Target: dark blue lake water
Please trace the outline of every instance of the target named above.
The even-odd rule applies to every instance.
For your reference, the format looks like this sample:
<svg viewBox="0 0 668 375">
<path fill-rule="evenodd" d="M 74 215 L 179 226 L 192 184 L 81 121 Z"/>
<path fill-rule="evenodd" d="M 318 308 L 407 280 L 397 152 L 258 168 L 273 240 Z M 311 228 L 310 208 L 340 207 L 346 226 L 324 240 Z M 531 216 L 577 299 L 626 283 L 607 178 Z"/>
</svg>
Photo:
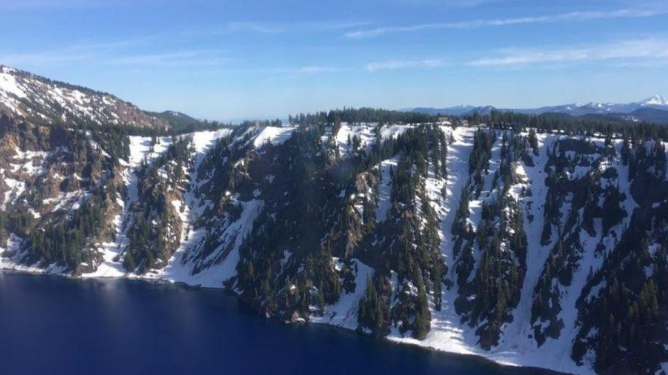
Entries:
<svg viewBox="0 0 668 375">
<path fill-rule="evenodd" d="M 37 276 L 0 272 L 0 374 L 274 374 L 400 374 L 404 375 L 421 374 L 549 374 L 543 371 L 501 367 L 475 358 L 448 354 L 377 340 L 348 331 L 320 326 L 290 326 L 240 311 L 236 298 L 216 290 L 194 289 L 180 286 L 124 280 L 71 280 L 59 277 Z"/>
</svg>

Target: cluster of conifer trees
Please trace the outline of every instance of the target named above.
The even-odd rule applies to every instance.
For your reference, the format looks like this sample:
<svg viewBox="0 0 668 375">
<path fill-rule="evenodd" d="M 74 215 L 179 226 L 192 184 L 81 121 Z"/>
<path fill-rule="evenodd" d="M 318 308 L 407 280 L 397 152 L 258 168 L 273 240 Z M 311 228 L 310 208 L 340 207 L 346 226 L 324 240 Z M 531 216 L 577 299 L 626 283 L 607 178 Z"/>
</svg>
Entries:
<svg viewBox="0 0 668 375">
<path fill-rule="evenodd" d="M 333 128 L 341 125 L 338 115 L 319 117 L 304 117 L 297 122 L 302 123 L 287 142 L 278 146 L 268 144 L 255 151 L 243 140 L 242 134 L 252 135 L 251 124 L 234 131 L 230 137 L 221 141 L 203 164 L 216 162 L 219 170 L 200 190 L 221 203 L 232 198 L 246 202 L 252 199 L 248 194 L 259 186 L 264 207 L 254 224 L 252 233 L 242 242 L 234 287 L 251 306 L 267 315 L 302 316 L 321 312 L 325 305 L 336 303 L 342 293 L 354 291 L 357 258 L 378 270 L 369 286 L 373 286 L 379 297 L 368 302 L 374 318 L 360 320 L 362 326 L 369 327 L 380 335 L 387 332 L 393 323 L 417 337 L 424 337 L 429 329 L 428 295 L 433 294 L 439 308 L 442 283 L 445 267 L 439 249 L 438 222 L 424 187 L 424 180 L 429 176 L 443 179 L 447 174 L 446 165 L 447 141 L 445 135 L 437 126 L 423 125 L 392 139 L 382 140 L 378 129 L 376 143 L 367 151 L 353 141 L 351 153 L 343 159 L 331 142 L 323 141 L 324 134 L 335 134 Z M 376 224 L 375 213 L 377 202 L 367 189 L 376 190 L 378 181 L 377 165 L 382 161 L 398 155 L 401 162 L 393 172 L 391 216 L 399 219 Z M 213 237 L 201 252 L 208 254 L 219 249 L 219 241 Z M 397 291 L 387 288 L 393 271 L 400 281 Z M 222 215 L 228 219 L 216 222 L 223 227 L 238 218 Z M 210 228 L 215 237 L 218 229 Z M 266 176 L 272 176 L 271 182 L 267 182 Z M 396 244 L 388 246 L 395 239 Z M 386 289 L 378 290 L 384 284 Z"/>
<path fill-rule="evenodd" d="M 344 122 L 351 124 L 373 123 L 386 124 L 398 124 L 402 123 L 406 124 L 429 123 L 436 123 L 439 116 L 413 112 L 408 112 L 369 108 L 361 108 L 357 109 L 351 108 L 344 108 L 325 112 L 319 112 L 311 114 L 300 114 L 288 117 L 290 124 L 304 126 L 316 124 L 332 124 Z"/>
<path fill-rule="evenodd" d="M 378 223 L 360 257 L 376 269 L 371 293 L 368 288 L 365 296 L 360 302 L 360 309 L 369 313 L 361 322 L 361 327 L 369 329 L 375 334 L 382 335 L 388 332 L 391 325 L 397 326 L 402 333 L 410 332 L 415 338 L 424 338 L 429 331 L 431 316 L 428 305 L 428 295 L 432 295 L 436 310 L 440 310 L 443 278 L 447 270 L 440 251 L 439 222 L 430 202 L 443 197 L 430 197 L 425 186 L 425 180 L 430 177 L 442 178 L 447 176 L 446 160 L 447 144 L 445 133 L 434 125 L 423 125 L 410 130 L 397 138 L 397 146 L 399 161 L 396 168 L 391 171 L 392 181 L 390 219 Z M 394 290 L 389 287 L 392 277 L 398 279 Z M 382 319 L 382 324 L 376 323 L 375 318 Z"/>
<path fill-rule="evenodd" d="M 664 198 L 668 188 L 666 180 L 666 156 L 664 146 L 656 140 L 639 141 L 635 138 L 625 137 L 622 146 L 622 161 L 629 166 L 630 191 L 638 207 L 631 214 L 630 222 L 620 235 L 620 239 L 612 251 L 605 253 L 603 264 L 600 269 L 590 274 L 587 285 L 578 301 L 579 319 L 583 324 L 573 349 L 573 358 L 580 362 L 588 350 L 593 349 L 596 353 L 595 367 L 602 372 L 612 369 L 633 372 L 640 370 L 653 372 L 668 359 L 663 343 L 668 335 L 666 325 L 668 301 L 668 267 L 666 251 L 668 247 L 668 206 Z M 604 205 L 619 215 L 616 203 L 609 203 Z"/>
<path fill-rule="evenodd" d="M 516 197 L 510 194 L 511 187 L 519 182 L 515 174 L 515 164 L 524 157 L 532 139 L 503 130 L 500 135 L 494 130 L 479 129 L 474 136 L 474 143 L 469 162 L 469 170 L 470 178 L 462 195 L 460 203 L 452 228 L 455 241 L 455 256 L 462 255 L 456 260 L 457 274 L 460 296 L 455 302 L 456 309 L 472 327 L 480 324 L 477 332 L 481 339 L 481 345 L 487 348 L 496 344 L 502 325 L 510 319 L 510 312 L 519 301 L 526 265 L 527 239 L 524 231 L 523 214 Z M 483 199 L 480 223 L 469 223 L 469 199 Z M 500 142 L 500 156 L 497 169 L 491 179 L 488 178 L 493 145 Z M 474 251 L 481 252 L 478 261 L 474 255 Z M 487 191 L 484 197 L 482 191 Z"/>
</svg>

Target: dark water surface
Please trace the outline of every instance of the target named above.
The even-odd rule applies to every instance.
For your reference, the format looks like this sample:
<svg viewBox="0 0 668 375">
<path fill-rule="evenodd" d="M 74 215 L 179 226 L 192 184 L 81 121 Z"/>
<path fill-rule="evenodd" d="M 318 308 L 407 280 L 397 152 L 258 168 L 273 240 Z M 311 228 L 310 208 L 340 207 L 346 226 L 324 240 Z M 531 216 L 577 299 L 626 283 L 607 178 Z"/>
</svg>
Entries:
<svg viewBox="0 0 668 375">
<path fill-rule="evenodd" d="M 59 277 L 4 273 L 0 271 L 0 374 L 249 374 L 389 374 L 445 374 L 452 375 L 475 374 L 549 374 L 543 371 L 502 367 L 471 357 L 453 355 L 377 340 L 348 331 L 322 326 L 290 326 L 240 311 L 237 300 L 221 291 L 127 280 L 71 280 Z"/>
</svg>

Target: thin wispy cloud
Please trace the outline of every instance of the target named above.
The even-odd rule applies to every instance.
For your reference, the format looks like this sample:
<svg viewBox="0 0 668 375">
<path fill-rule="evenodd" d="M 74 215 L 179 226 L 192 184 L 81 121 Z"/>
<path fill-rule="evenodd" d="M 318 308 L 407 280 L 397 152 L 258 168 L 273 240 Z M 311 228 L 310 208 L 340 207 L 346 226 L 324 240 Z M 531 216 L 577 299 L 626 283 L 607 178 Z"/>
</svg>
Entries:
<svg viewBox="0 0 668 375">
<path fill-rule="evenodd" d="M 274 23 L 252 22 L 226 22 L 228 23 L 201 26 L 184 30 L 180 34 L 187 37 L 198 36 L 217 36 L 221 35 L 242 33 L 255 34 L 271 34 L 294 33 L 333 32 L 369 25 L 369 22 L 363 21 L 323 21 L 321 22 L 291 23 Z"/>
<path fill-rule="evenodd" d="M 338 72 L 342 70 L 336 67 L 328 66 L 305 66 L 293 70 L 294 73 L 301 75 L 311 75 L 323 73 L 329 73 Z"/>
<path fill-rule="evenodd" d="M 136 47 L 141 44 L 140 39 L 123 40 L 101 43 L 78 44 L 59 49 L 38 51 L 25 53 L 16 53 L 0 52 L 0 61 L 11 66 L 47 66 L 83 63 L 90 65 L 109 65 L 145 67 L 168 66 L 188 66 L 192 67 L 213 66 L 230 61 L 229 52 L 222 50 L 191 49 L 187 50 L 170 50 L 151 53 L 141 52 Z"/>
<path fill-rule="evenodd" d="M 192 67 L 213 66 L 232 61 L 225 51 L 207 50 L 181 50 L 179 51 L 150 54 L 143 54 L 133 55 L 109 59 L 104 62 L 115 65 L 140 66 L 185 66 Z"/>
<path fill-rule="evenodd" d="M 498 56 L 487 57 L 471 61 L 468 65 L 482 67 L 516 66 L 546 63 L 567 63 L 593 61 L 619 60 L 623 63 L 631 63 L 635 60 L 640 60 L 644 63 L 653 63 L 664 61 L 668 56 L 668 39 L 646 38 L 648 39 L 633 39 L 592 46 L 581 46 L 569 48 L 531 49 L 508 49 L 500 50 Z"/>
<path fill-rule="evenodd" d="M 668 38 L 649 37 L 642 39 L 627 39 L 613 42 L 590 45 L 582 45 L 570 47 L 520 48 L 506 48 L 498 50 L 495 55 L 458 63 L 445 61 L 441 59 L 403 60 L 392 60 L 367 63 L 366 70 L 372 73 L 387 70 L 416 69 L 432 69 L 447 66 L 496 67 L 515 67 L 544 64 L 555 66 L 562 64 L 586 62 L 608 62 L 606 66 L 627 67 L 653 67 L 668 66 Z"/>
<path fill-rule="evenodd" d="M 4 64 L 15 67 L 32 66 L 39 66 L 54 65 L 66 63 L 71 63 L 81 61 L 91 60 L 95 55 L 88 52 L 71 53 L 63 53 L 63 51 L 44 51 L 42 52 L 16 53 L 0 52 L 0 61 Z"/>
<path fill-rule="evenodd" d="M 275 25 L 268 25 L 259 23 L 251 22 L 232 22 L 227 24 L 227 30 L 234 32 L 252 32 L 266 34 L 271 34 L 283 32 L 284 30 L 281 26 Z"/>
<path fill-rule="evenodd" d="M 397 70 L 402 69 L 417 68 L 430 69 L 437 68 L 441 67 L 445 65 L 444 61 L 439 59 L 426 59 L 422 60 L 394 60 L 379 62 L 374 62 L 368 63 L 366 67 L 369 72 L 376 72 L 384 70 Z"/>
<path fill-rule="evenodd" d="M 226 70 L 227 72 L 260 75 L 268 75 L 280 77 L 293 77 L 313 75 L 342 72 L 346 70 L 338 67 L 327 65 L 306 65 L 304 66 L 285 67 L 269 66 L 231 68 Z"/>
<path fill-rule="evenodd" d="M 453 6 L 462 7 L 477 7 L 481 5 L 498 2 L 503 0 L 456 0 L 454 1 L 448 3 L 448 4 Z"/>
<path fill-rule="evenodd" d="M 371 23 L 367 21 L 324 21 L 320 22 L 310 22 L 297 25 L 293 25 L 293 29 L 296 30 L 321 31 L 323 32 L 330 31 L 337 31 L 360 27 L 367 26 Z"/>
<path fill-rule="evenodd" d="M 39 66 L 63 64 L 76 62 L 93 60 L 103 55 L 107 51 L 117 48 L 110 45 L 102 44 L 88 44 L 86 45 L 74 45 L 60 49 L 23 52 L 0 52 L 0 61 L 6 64 L 14 66 Z"/>
<path fill-rule="evenodd" d="M 446 9 L 473 8 L 485 5 L 502 2 L 507 2 L 510 0 L 449 0 L 445 1 L 441 0 L 379 0 L 385 5 L 389 4 L 395 6 L 399 4 L 404 7 L 408 7 L 422 9 L 429 8 Z"/>
<path fill-rule="evenodd" d="M 211 37 L 236 34 L 277 34 L 282 33 L 285 31 L 283 27 L 279 25 L 273 25 L 254 22 L 226 22 L 228 23 L 209 25 L 202 25 L 195 27 L 184 29 L 176 32 L 174 36 L 183 38 L 204 37 Z"/>
<path fill-rule="evenodd" d="M 424 31 L 444 29 L 468 29 L 488 27 L 497 27 L 514 25 L 546 23 L 569 22 L 593 20 L 623 18 L 643 18 L 661 15 L 668 14 L 668 11 L 660 10 L 619 9 L 614 11 L 607 11 L 573 12 L 549 15 L 494 19 L 483 19 L 455 22 L 422 24 L 406 26 L 388 27 L 381 27 L 372 29 L 352 31 L 344 34 L 345 37 L 355 39 L 370 38 L 392 33 L 404 33 Z"/>
<path fill-rule="evenodd" d="M 85 9 L 117 8 L 120 6 L 129 6 L 133 5 L 133 2 L 128 0 L 101 0 L 97 1 L 81 0 L 61 0 L 57 1 L 49 0 L 3 0 L 0 4 L 0 10 L 9 11 L 47 11 L 62 10 Z"/>
<path fill-rule="evenodd" d="M 341 72 L 345 70 L 338 67 L 323 65 L 308 65 L 310 66 L 290 67 L 272 67 L 245 69 L 240 69 L 234 70 L 238 73 L 252 74 L 252 75 L 264 77 L 260 83 L 263 85 L 273 84 L 300 79 Z"/>
</svg>

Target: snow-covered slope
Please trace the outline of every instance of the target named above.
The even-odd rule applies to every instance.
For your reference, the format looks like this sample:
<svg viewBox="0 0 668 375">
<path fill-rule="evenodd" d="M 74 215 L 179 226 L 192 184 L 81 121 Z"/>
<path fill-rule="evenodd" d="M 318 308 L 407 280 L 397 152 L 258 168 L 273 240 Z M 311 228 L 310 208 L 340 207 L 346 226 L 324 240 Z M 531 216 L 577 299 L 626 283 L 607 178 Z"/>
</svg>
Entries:
<svg viewBox="0 0 668 375">
<path fill-rule="evenodd" d="M 377 123 L 363 124 L 350 124 L 343 122 L 335 137 L 335 141 L 338 146 L 338 151 L 342 158 L 349 156 L 352 152 L 361 151 L 368 152 L 373 145 L 377 143 L 379 139 L 384 140 L 395 138 L 399 135 L 403 134 L 405 131 L 414 127 L 414 125 L 408 125 L 392 124 L 379 127 Z"/>
<path fill-rule="evenodd" d="M 143 127 L 167 128 L 172 122 L 170 116 L 162 115 L 153 115 L 143 111 L 132 104 L 119 99 L 112 95 L 77 86 L 55 81 L 26 72 L 0 65 L 0 112 L 8 116 L 24 118 L 34 123 L 43 123 L 48 124 L 59 123 L 109 125 L 129 125 Z M 196 121 L 181 115 L 173 117 L 174 122 L 184 122 L 192 123 Z"/>
</svg>

